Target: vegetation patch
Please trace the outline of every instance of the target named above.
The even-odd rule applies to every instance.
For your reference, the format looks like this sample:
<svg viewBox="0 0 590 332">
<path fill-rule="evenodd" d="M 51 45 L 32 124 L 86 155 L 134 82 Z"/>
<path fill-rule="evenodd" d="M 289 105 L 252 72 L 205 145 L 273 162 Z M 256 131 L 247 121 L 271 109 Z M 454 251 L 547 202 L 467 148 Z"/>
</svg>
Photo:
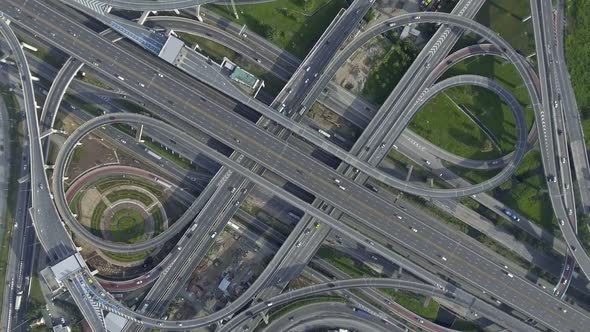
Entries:
<svg viewBox="0 0 590 332">
<path fill-rule="evenodd" d="M 111 189 L 116 187 L 128 185 L 140 187 L 145 189 L 149 191 L 157 197 L 162 198 L 164 194 L 162 189 L 160 185 L 151 182 L 144 179 L 127 175 L 125 178 L 119 177 L 114 177 L 106 179 L 96 184 L 96 188 L 97 188 L 99 192 L 103 193 Z"/>
<path fill-rule="evenodd" d="M 586 146 L 590 146 L 590 92 L 587 88 L 590 87 L 590 78 L 587 74 L 590 70 L 590 49 L 585 41 L 590 40 L 590 17 L 588 14 L 589 1 L 581 0 L 570 0 L 566 2 L 567 8 L 567 31 L 565 43 L 566 56 L 566 60 L 582 121 Z"/>
<path fill-rule="evenodd" d="M 425 307 L 423 304 L 426 299 L 422 296 L 417 295 L 399 291 L 395 291 L 392 289 L 379 289 L 379 291 L 387 295 L 394 301 L 401 305 L 405 308 L 422 317 L 428 320 L 433 321 L 436 319 L 440 305 L 435 301 L 431 299 Z"/>
<path fill-rule="evenodd" d="M 134 254 L 123 254 L 107 252 L 103 252 L 106 256 L 114 260 L 125 263 L 138 261 L 142 261 L 144 260 L 152 254 L 152 250 L 148 250 L 150 251 L 146 251 Z"/>
<path fill-rule="evenodd" d="M 504 203 L 512 209 L 518 212 L 545 229 L 551 232 L 558 230 L 549 196 L 546 187 L 546 180 L 541 158 L 541 153 L 535 149 L 527 154 L 510 180 L 507 181 L 492 191 L 493 196 Z"/>
<path fill-rule="evenodd" d="M 106 90 L 113 90 L 113 88 L 105 82 L 90 74 L 86 73 L 86 75 L 80 79 L 84 82 L 95 86 Z"/>
<path fill-rule="evenodd" d="M 322 247 L 318 250 L 317 255 L 330 263 L 350 276 L 355 278 L 366 277 L 381 277 L 381 275 L 376 272 L 372 269 L 363 263 L 350 257 L 345 255 L 339 251 L 326 247 Z"/>
<path fill-rule="evenodd" d="M 459 75 L 468 74 L 479 75 L 494 79 L 512 93 L 517 100 L 525 109 L 525 117 L 529 131 L 534 121 L 534 114 L 530 106 L 530 100 L 525 86 L 514 65 L 507 63 L 505 59 L 500 57 L 485 55 L 468 58 L 456 63 L 443 75 L 441 79 Z"/>
<path fill-rule="evenodd" d="M 111 233 L 114 241 L 126 243 L 135 243 L 141 240 L 144 234 L 145 225 L 145 221 L 142 215 L 138 211 L 131 209 L 122 209 L 114 213 L 109 223 L 109 230 Z"/>
<path fill-rule="evenodd" d="M 417 56 L 419 51 L 412 42 L 406 40 L 402 40 L 397 37 L 392 37 L 393 44 L 379 62 L 373 65 L 370 71 L 361 95 L 366 98 L 372 103 L 380 105 L 385 101 Z"/>
<path fill-rule="evenodd" d="M 490 0 L 485 2 L 476 16 L 477 21 L 489 27 L 496 32 L 516 49 L 519 50 L 525 54 L 529 54 L 535 51 L 533 28 L 531 18 L 525 22 L 522 20 L 530 15 L 530 4 L 526 1 L 502 0 Z"/>
<path fill-rule="evenodd" d="M 107 195 L 107 199 L 111 202 L 115 202 L 121 200 L 127 199 L 134 200 L 141 202 L 144 206 L 149 206 L 153 204 L 153 200 L 149 196 L 144 193 L 134 190 L 117 190 L 112 192 Z"/>
<path fill-rule="evenodd" d="M 158 205 L 150 210 L 150 213 L 154 223 L 154 236 L 155 236 L 163 232 L 163 218 L 162 213 Z"/>
<path fill-rule="evenodd" d="M 8 134 L 12 139 L 6 140 L 10 146 L 10 156 L 8 184 L 8 193 L 17 193 L 19 186 L 18 179 L 20 175 L 22 156 L 23 126 L 19 125 L 10 125 Z M 5 225 L 3 232 L 1 236 L 2 246 L 0 249 L 0 266 L 7 266 L 9 258 L 11 236 L 13 230 L 15 211 L 17 200 L 17 194 L 9 194 L 7 198 L 5 215 L 0 217 L 4 217 Z M 17 124 L 21 118 L 20 107 L 14 93 L 10 91 L 6 86 L 0 84 L 0 93 L 5 104 L 11 123 Z M 0 283 L 5 284 L 6 276 L 6 269 L 0 269 Z M 5 287 L 0 287 L 0 299 L 4 296 Z"/>
<path fill-rule="evenodd" d="M 239 19 L 236 19 L 230 6 L 222 5 L 207 5 L 206 7 L 219 14 L 241 25 L 246 24 L 247 28 L 268 39 L 289 52 L 303 59 L 311 49 L 333 19 L 340 10 L 348 7 L 346 1 L 342 0 L 279 0 L 267 3 L 252 5 L 243 5 L 237 7 Z"/>
<path fill-rule="evenodd" d="M 101 220 L 105 210 L 106 210 L 107 206 L 104 202 L 100 201 L 96 206 L 93 211 L 91 218 L 91 227 L 90 231 L 95 235 L 101 237 L 102 237 L 101 226 Z"/>
</svg>

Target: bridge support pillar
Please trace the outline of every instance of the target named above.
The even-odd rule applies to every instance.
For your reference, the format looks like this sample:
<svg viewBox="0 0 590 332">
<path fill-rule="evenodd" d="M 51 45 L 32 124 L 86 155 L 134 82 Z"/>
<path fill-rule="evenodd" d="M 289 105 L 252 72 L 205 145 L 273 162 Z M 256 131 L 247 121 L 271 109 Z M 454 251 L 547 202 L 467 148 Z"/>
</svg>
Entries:
<svg viewBox="0 0 590 332">
<path fill-rule="evenodd" d="M 262 312 L 264 313 L 261 313 L 262 318 L 264 322 L 264 323 L 268 325 L 269 321 L 269 316 L 267 312 Z"/>
<path fill-rule="evenodd" d="M 143 123 L 142 125 L 141 124 L 137 131 L 136 140 L 137 142 L 142 143 L 145 141 L 143 140 L 142 139 L 143 131 L 144 127 Z"/>
<path fill-rule="evenodd" d="M 203 19 L 201 15 L 200 14 L 201 5 L 197 5 L 196 10 L 196 18 L 201 22 L 203 22 Z"/>
<path fill-rule="evenodd" d="M 143 25 L 148 17 L 150 13 L 150 11 L 144 11 L 138 20 L 137 24 Z"/>
<path fill-rule="evenodd" d="M 409 170 L 408 168 L 408 172 L 406 176 L 406 182 L 409 181 L 413 170 L 413 165 L 410 165 Z"/>
</svg>

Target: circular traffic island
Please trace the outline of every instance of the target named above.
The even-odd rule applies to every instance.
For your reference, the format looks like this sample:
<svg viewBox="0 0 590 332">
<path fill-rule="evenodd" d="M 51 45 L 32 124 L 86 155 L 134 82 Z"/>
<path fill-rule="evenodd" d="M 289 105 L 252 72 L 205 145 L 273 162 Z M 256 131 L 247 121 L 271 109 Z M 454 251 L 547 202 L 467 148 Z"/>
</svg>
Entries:
<svg viewBox="0 0 590 332">
<path fill-rule="evenodd" d="M 114 241 L 128 243 L 135 243 L 143 239 L 145 234 L 147 234 L 146 229 L 146 219 L 144 214 L 137 210 L 130 208 L 122 208 L 112 214 L 107 223 L 108 226 L 106 230 Z"/>
</svg>

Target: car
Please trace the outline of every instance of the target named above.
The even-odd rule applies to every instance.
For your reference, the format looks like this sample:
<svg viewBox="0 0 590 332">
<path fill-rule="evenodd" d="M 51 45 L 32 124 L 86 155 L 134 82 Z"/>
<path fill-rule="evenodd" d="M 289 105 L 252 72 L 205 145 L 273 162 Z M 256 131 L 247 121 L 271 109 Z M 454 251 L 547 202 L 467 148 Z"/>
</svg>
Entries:
<svg viewBox="0 0 590 332">
<path fill-rule="evenodd" d="M 377 256 L 373 255 L 371 255 L 371 259 L 375 261 L 379 260 L 378 259 Z"/>
<path fill-rule="evenodd" d="M 566 164 L 564 163 L 566 163 L 566 158 L 564 157 L 561 158 L 562 163 Z"/>
<path fill-rule="evenodd" d="M 565 268 L 566 271 L 569 271 L 570 267 L 570 266 L 568 263 Z"/>
<path fill-rule="evenodd" d="M 338 185 L 339 189 L 343 190 L 344 192 L 346 189 L 346 188 L 340 185 Z"/>
<path fill-rule="evenodd" d="M 159 72 L 158 72 L 157 75 L 162 78 L 165 76 L 161 73 Z"/>
<path fill-rule="evenodd" d="M 565 184 L 565 189 L 568 190 L 569 190 L 570 186 L 570 184 L 568 183 Z"/>
<path fill-rule="evenodd" d="M 320 229 L 320 223 L 318 222 L 317 221 L 314 225 L 316 229 Z"/>
<path fill-rule="evenodd" d="M 217 232 L 213 232 L 211 235 L 211 238 L 215 238 L 217 234 Z"/>
<path fill-rule="evenodd" d="M 234 207 L 238 207 L 240 204 L 240 203 L 241 202 L 237 201 L 234 203 Z"/>
<path fill-rule="evenodd" d="M 144 281 L 140 280 L 135 283 L 138 285 L 139 285 L 143 283 L 143 282 Z"/>
<path fill-rule="evenodd" d="M 304 81 L 304 85 L 305 84 L 309 83 L 309 79 L 307 79 Z"/>
<path fill-rule="evenodd" d="M 341 180 L 334 178 L 334 182 L 338 184 L 342 183 L 341 182 Z"/>
<path fill-rule="evenodd" d="M 562 226 L 564 226 L 564 220 L 563 219 L 559 219 L 559 224 Z"/>
<path fill-rule="evenodd" d="M 403 219 L 401 215 L 397 215 L 396 213 L 396 217 L 401 220 Z"/>
<path fill-rule="evenodd" d="M 386 147 L 386 143 L 384 141 L 380 146 L 381 149 L 384 149 Z"/>
<path fill-rule="evenodd" d="M 368 187 L 370 189 L 374 192 L 377 193 L 379 193 L 379 189 L 375 186 L 369 184 Z"/>
<path fill-rule="evenodd" d="M 301 241 L 300 241 L 296 243 L 296 247 L 298 248 L 301 247 L 302 243 Z"/>
<path fill-rule="evenodd" d="M 145 87 L 145 84 L 144 84 L 140 82 L 138 82 L 138 85 L 141 87 Z"/>
<path fill-rule="evenodd" d="M 311 229 L 307 228 L 306 228 L 304 232 L 305 235 L 309 234 L 311 231 Z"/>
<path fill-rule="evenodd" d="M 555 183 L 557 182 L 557 180 L 555 176 L 554 175 L 550 175 L 547 177 L 548 181 Z"/>
<path fill-rule="evenodd" d="M 255 59 L 257 63 L 261 63 L 261 60 L 258 58 Z"/>
<path fill-rule="evenodd" d="M 308 71 L 312 68 L 309 66 L 308 65 L 305 69 L 306 72 L 310 72 Z"/>
<path fill-rule="evenodd" d="M 122 144 L 126 144 L 127 143 L 124 139 L 120 139 L 120 141 Z"/>
<path fill-rule="evenodd" d="M 417 233 L 418 231 L 416 228 L 412 227 L 409 228 L 414 232 Z"/>
<path fill-rule="evenodd" d="M 316 74 L 315 72 L 313 76 L 314 78 L 318 76 L 318 75 L 317 71 Z"/>
<path fill-rule="evenodd" d="M 230 187 L 230 193 L 235 193 L 236 189 L 236 187 Z"/>
<path fill-rule="evenodd" d="M 443 261 L 447 261 L 447 258 L 445 256 L 441 256 L 441 258 Z"/>
<path fill-rule="evenodd" d="M 419 20 L 421 17 L 418 15 L 413 17 L 414 19 L 415 20 Z"/>
<path fill-rule="evenodd" d="M 182 246 L 178 246 L 177 249 L 179 251 L 183 250 L 182 249 Z"/>
<path fill-rule="evenodd" d="M 573 245 L 570 246 L 570 247 L 573 252 L 576 252 L 577 248 Z"/>
<path fill-rule="evenodd" d="M 431 162 L 429 160 L 425 160 L 425 162 L 427 165 L 431 165 Z"/>
<path fill-rule="evenodd" d="M 568 210 L 568 215 L 571 215 L 569 216 L 573 215 L 573 211 L 570 207 Z"/>
<path fill-rule="evenodd" d="M 43 184 L 41 182 L 38 186 L 40 190 L 43 190 L 44 188 Z"/>
<path fill-rule="evenodd" d="M 506 275 L 511 278 L 512 278 L 515 276 L 511 273 L 507 272 Z"/>
</svg>

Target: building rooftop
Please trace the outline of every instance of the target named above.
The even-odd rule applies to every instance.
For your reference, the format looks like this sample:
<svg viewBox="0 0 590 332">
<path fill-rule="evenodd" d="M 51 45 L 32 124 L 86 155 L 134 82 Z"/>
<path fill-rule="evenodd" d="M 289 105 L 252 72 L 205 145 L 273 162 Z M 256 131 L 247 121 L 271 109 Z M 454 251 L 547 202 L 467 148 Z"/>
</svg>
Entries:
<svg viewBox="0 0 590 332">
<path fill-rule="evenodd" d="M 174 62 L 177 57 L 184 46 L 184 42 L 172 35 L 169 35 L 167 39 L 158 56 L 162 59 L 174 65 Z"/>
<path fill-rule="evenodd" d="M 61 283 L 65 279 L 70 275 L 79 271 L 86 266 L 83 259 L 79 253 L 76 253 L 63 260 L 51 267 L 51 270 L 55 276 L 56 280 Z"/>
<path fill-rule="evenodd" d="M 237 66 L 236 66 L 234 70 L 230 75 L 230 78 L 238 82 L 247 86 L 252 89 L 254 89 L 259 80 L 253 75 L 249 73 L 241 68 Z"/>
</svg>

